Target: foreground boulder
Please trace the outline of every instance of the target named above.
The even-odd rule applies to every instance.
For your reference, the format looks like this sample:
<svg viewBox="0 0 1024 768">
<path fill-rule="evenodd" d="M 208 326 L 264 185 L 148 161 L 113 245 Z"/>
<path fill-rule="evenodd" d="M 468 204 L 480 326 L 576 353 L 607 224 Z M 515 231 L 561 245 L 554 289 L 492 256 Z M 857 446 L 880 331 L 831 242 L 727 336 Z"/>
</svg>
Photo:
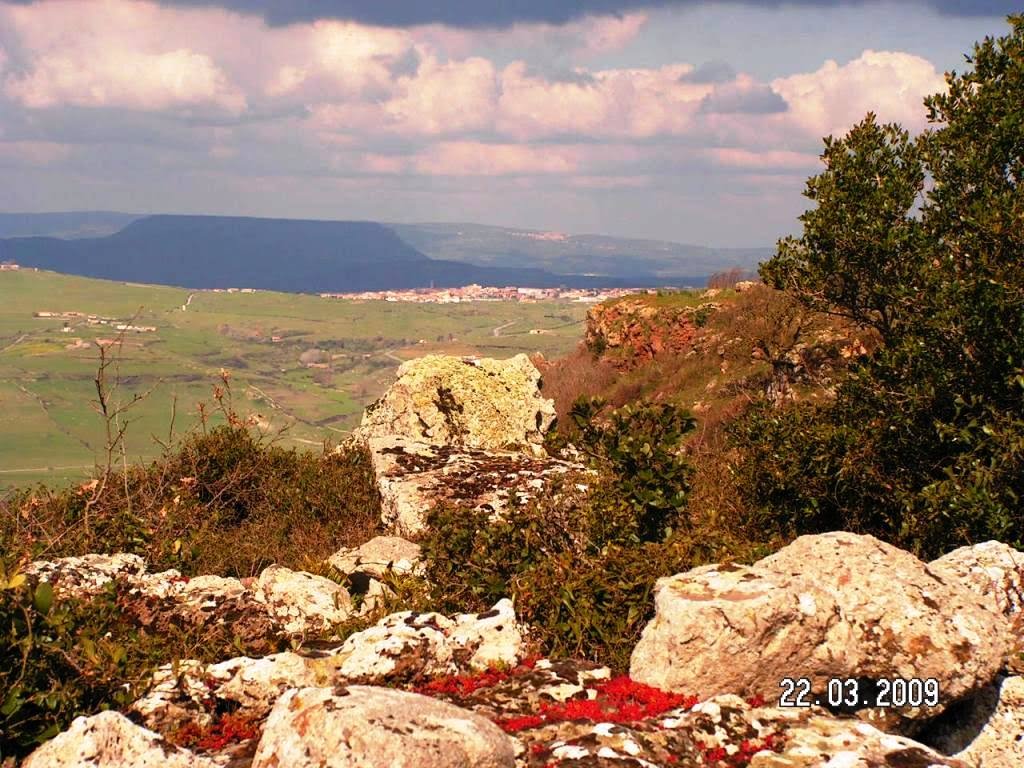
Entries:
<svg viewBox="0 0 1024 768">
<path fill-rule="evenodd" d="M 337 689 L 307 688 L 291 690 L 279 699 L 267 720 L 251 768 L 348 768 L 352 766 L 403 768 L 468 768 L 513 768 L 514 752 L 511 740 L 493 723 L 478 715 L 450 704 L 412 693 L 374 687 L 351 686 Z"/>
<path fill-rule="evenodd" d="M 584 466 L 548 457 L 529 456 L 522 453 L 488 451 L 428 445 L 393 436 L 370 439 L 368 443 L 382 503 L 382 521 L 387 528 L 405 535 L 414 535 L 425 530 L 425 514 L 437 504 L 449 502 L 499 515 L 514 501 L 523 503 L 550 492 L 553 487 L 572 473 L 586 473 Z"/>
<path fill-rule="evenodd" d="M 543 436 L 555 419 L 554 401 L 542 397 L 539 389 L 540 373 L 525 354 L 520 354 L 508 360 L 478 359 L 430 355 L 403 363 L 398 369 L 396 381 L 378 401 L 366 409 L 356 437 L 363 440 L 375 437 L 399 436 L 430 445 L 460 446 L 490 451 L 523 450 L 543 456 Z"/>
<path fill-rule="evenodd" d="M 929 563 L 930 569 L 944 580 L 958 583 L 974 592 L 989 605 L 990 610 L 1001 613 L 1008 617 L 1018 617 L 1024 610 L 1024 554 L 1006 544 L 995 540 L 959 548 Z"/>
<path fill-rule="evenodd" d="M 68 729 L 34 751 L 22 764 L 23 768 L 216 768 L 218 763 L 169 744 L 157 734 L 135 724 L 119 713 L 108 711 L 89 717 L 78 717 Z"/>
<path fill-rule="evenodd" d="M 1014 676 L 1000 679 L 967 701 L 960 703 L 930 728 L 925 739 L 933 746 L 948 754 L 953 754 L 971 765 L 980 768 L 1017 768 L 1024 765 L 1024 677 Z"/>
<path fill-rule="evenodd" d="M 748 568 L 707 567 L 659 580 L 656 587 L 656 616 L 645 629 L 631 659 L 631 676 L 641 682 L 667 690 L 754 695 L 779 702 L 782 678 L 811 680 L 809 701 L 826 701 L 829 679 L 936 679 L 940 696 L 935 706 L 909 706 L 893 709 L 869 706 L 870 693 L 861 690 L 862 701 L 850 709 L 883 729 L 911 732 L 952 703 L 988 685 L 1002 668 L 1011 645 L 1004 617 L 966 587 L 944 581 L 913 556 L 870 537 L 844 533 L 806 536 Z"/>
</svg>

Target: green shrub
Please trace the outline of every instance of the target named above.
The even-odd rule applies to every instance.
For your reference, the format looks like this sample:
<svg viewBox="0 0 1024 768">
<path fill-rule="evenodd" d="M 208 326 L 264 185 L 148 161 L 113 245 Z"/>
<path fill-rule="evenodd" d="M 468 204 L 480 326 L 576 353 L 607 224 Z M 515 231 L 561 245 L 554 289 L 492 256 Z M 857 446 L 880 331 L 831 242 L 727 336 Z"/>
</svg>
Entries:
<svg viewBox="0 0 1024 768">
<path fill-rule="evenodd" d="M 542 498 L 505 510 L 499 519 L 492 519 L 487 512 L 443 504 L 429 513 L 423 547 L 432 590 L 422 605 L 440 611 L 486 610 L 502 597 L 513 597 L 518 614 L 532 626 L 545 654 L 585 656 L 624 669 L 641 630 L 654 613 L 652 590 L 656 579 L 705 563 L 747 556 L 744 544 L 722 530 L 690 522 L 685 505 L 690 470 L 679 452 L 681 441 L 694 422 L 684 411 L 668 405 L 639 404 L 604 415 L 600 401 L 579 400 L 573 411 L 574 437 L 592 461 L 596 474 L 571 474 L 552 484 Z"/>
<path fill-rule="evenodd" d="M 20 492 L 0 503 L 0 551 L 33 558 L 77 555 L 93 552 L 125 551 L 145 556 L 153 569 L 177 568 L 187 575 L 209 573 L 242 577 L 252 575 L 273 562 L 297 568 L 326 557 L 341 546 L 357 545 L 372 537 L 379 526 L 379 500 L 368 453 L 359 447 L 321 455 L 268 445 L 244 424 L 230 423 L 190 436 L 149 466 L 129 466 L 125 472 L 99 473 L 95 481 L 80 488 L 55 491 L 41 488 Z"/>
<path fill-rule="evenodd" d="M 1019 546 L 1024 542 L 1024 521 L 1019 510 L 1024 484 L 1024 237 L 1019 181 L 1024 171 L 1024 15 L 1010 16 L 1011 34 L 977 43 L 964 72 L 947 75 L 947 89 L 924 100 L 932 128 L 916 138 L 895 124 L 879 126 L 871 113 L 844 137 L 825 140 L 824 171 L 808 180 L 805 194 L 815 205 L 802 216 L 803 235 L 780 240 L 777 254 L 760 268 L 766 283 L 790 293 L 805 306 L 844 317 L 877 330 L 882 343 L 868 361 L 838 386 L 834 402 L 823 407 L 801 406 L 773 413 L 757 408 L 736 433 L 744 455 L 738 470 L 752 510 L 767 527 L 795 533 L 841 528 L 872 533 L 928 557 L 991 537 Z"/>
<path fill-rule="evenodd" d="M 611 478 L 611 493 L 632 512 L 624 521 L 625 526 L 599 538 L 608 540 L 629 538 L 639 541 L 658 541 L 669 531 L 673 522 L 687 522 L 682 512 L 685 506 L 691 471 L 681 452 L 683 437 L 694 428 L 695 421 L 686 411 L 672 404 L 641 402 L 614 410 L 605 417 L 603 413 L 606 403 L 598 398 L 579 398 L 570 413 L 578 447 L 593 460 L 596 469 Z"/>
</svg>

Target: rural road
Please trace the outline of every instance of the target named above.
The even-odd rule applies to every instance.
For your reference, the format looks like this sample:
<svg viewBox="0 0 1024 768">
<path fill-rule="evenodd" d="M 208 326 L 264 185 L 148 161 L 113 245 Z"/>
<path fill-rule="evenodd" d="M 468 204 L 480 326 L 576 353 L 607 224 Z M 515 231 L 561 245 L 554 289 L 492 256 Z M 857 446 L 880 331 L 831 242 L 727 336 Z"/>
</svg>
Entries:
<svg viewBox="0 0 1024 768">
<path fill-rule="evenodd" d="M 0 353 L 4 352 L 12 348 L 23 341 L 27 336 L 27 334 L 23 334 L 17 339 L 11 343 L 1 349 L 0 348 Z"/>
<path fill-rule="evenodd" d="M 492 332 L 494 337 L 500 337 L 502 330 L 511 326 L 518 322 L 517 320 L 513 320 L 501 325 L 495 327 Z"/>
</svg>

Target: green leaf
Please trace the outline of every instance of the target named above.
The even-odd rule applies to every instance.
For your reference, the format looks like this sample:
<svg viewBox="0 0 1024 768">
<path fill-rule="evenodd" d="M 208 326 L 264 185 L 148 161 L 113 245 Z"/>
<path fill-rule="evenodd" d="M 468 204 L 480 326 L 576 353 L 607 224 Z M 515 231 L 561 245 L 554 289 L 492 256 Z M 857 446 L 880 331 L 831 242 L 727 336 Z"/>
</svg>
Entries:
<svg viewBox="0 0 1024 768">
<path fill-rule="evenodd" d="M 46 615 L 50 613 L 54 600 L 54 591 L 52 585 L 48 582 L 40 582 L 37 586 L 34 595 L 34 606 L 39 613 Z"/>
</svg>

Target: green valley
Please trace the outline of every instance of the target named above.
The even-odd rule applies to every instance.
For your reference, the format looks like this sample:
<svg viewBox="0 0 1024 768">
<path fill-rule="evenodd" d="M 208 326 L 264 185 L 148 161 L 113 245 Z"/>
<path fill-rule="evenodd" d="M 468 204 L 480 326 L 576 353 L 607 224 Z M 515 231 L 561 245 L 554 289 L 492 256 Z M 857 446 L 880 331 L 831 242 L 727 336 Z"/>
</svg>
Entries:
<svg viewBox="0 0 1024 768">
<path fill-rule="evenodd" d="M 127 413 L 126 449 L 128 462 L 153 457 L 160 452 L 160 443 L 198 424 L 198 402 L 208 403 L 223 370 L 229 373 L 234 407 L 287 447 L 319 448 L 325 440 L 337 442 L 357 423 L 363 408 L 384 390 L 402 360 L 434 352 L 505 357 L 521 352 L 558 356 L 570 351 L 581 338 L 586 305 L 567 301 L 517 302 L 413 303 L 327 299 L 316 296 L 267 292 L 198 291 L 88 279 L 40 271 L 0 271 L 0 401 L 4 438 L 0 443 L 0 487 L 45 481 L 63 483 L 84 479 L 105 446 L 104 423 L 95 410 L 99 344 L 106 344 L 118 361 L 107 373 L 121 382 L 115 396 L 122 404 L 144 395 Z"/>
</svg>

